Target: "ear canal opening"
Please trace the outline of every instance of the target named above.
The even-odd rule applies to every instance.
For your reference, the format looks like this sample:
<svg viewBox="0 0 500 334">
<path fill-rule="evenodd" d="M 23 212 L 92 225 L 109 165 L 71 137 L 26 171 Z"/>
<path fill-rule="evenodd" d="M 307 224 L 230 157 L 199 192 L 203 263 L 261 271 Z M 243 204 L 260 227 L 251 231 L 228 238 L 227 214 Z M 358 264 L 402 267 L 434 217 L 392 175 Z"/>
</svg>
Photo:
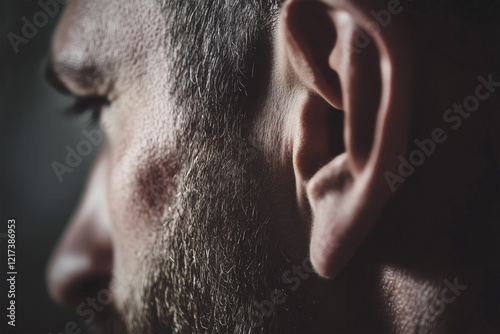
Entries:
<svg viewBox="0 0 500 334">
<path fill-rule="evenodd" d="M 345 152 L 344 135 L 344 112 L 331 106 L 320 97 L 312 98 L 306 110 L 302 116 L 302 133 L 297 157 L 298 165 L 302 178 L 308 180 L 314 176 L 318 171 L 336 157 Z"/>
</svg>

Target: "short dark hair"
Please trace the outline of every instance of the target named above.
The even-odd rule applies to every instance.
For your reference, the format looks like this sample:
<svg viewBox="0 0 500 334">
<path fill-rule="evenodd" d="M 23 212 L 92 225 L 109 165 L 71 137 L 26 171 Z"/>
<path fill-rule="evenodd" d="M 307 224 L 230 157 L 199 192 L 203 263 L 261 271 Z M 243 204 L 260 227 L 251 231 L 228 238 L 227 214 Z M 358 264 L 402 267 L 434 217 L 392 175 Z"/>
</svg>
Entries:
<svg viewBox="0 0 500 334">
<path fill-rule="evenodd" d="M 176 105 L 183 110 L 182 117 L 197 117 L 196 122 L 189 122 L 190 126 L 196 125 L 197 129 L 192 134 L 202 131 L 206 135 L 221 133 L 222 129 L 211 129 L 215 126 L 239 127 L 245 114 L 245 110 L 253 100 L 256 77 L 265 72 L 261 68 L 269 59 L 271 31 L 277 20 L 281 0 L 159 0 L 166 18 L 167 57 L 169 62 L 172 87 L 170 94 Z"/>
</svg>

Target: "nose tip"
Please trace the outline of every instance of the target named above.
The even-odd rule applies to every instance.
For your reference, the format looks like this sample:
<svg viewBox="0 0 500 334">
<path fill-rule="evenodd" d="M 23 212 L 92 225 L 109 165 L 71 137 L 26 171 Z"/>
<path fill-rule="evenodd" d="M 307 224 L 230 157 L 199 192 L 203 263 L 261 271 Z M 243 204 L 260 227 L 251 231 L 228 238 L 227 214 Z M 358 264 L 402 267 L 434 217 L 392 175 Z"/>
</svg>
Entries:
<svg viewBox="0 0 500 334">
<path fill-rule="evenodd" d="M 98 291 L 107 287 L 111 279 L 112 267 L 112 253 L 111 248 L 104 245 L 99 245 L 102 247 L 94 247 L 94 251 L 90 252 L 77 252 L 73 251 L 56 254 L 50 264 L 47 274 L 47 278 L 49 291 L 53 299 L 59 303 L 68 306 L 75 306 L 87 297 L 95 295 Z"/>
</svg>

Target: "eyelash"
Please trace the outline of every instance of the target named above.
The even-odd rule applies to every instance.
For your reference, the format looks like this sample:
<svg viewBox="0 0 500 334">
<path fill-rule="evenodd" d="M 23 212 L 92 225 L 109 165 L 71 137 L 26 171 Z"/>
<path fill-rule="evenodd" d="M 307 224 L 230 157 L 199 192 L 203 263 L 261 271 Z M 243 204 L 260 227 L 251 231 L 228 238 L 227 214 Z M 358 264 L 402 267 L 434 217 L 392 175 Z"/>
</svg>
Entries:
<svg viewBox="0 0 500 334">
<path fill-rule="evenodd" d="M 71 106 L 66 109 L 66 113 L 74 115 L 81 115 L 86 113 L 90 113 L 92 118 L 92 123 L 98 123 L 100 118 L 102 107 L 110 102 L 104 97 L 87 97 L 83 98 L 78 96 L 75 101 Z"/>
</svg>

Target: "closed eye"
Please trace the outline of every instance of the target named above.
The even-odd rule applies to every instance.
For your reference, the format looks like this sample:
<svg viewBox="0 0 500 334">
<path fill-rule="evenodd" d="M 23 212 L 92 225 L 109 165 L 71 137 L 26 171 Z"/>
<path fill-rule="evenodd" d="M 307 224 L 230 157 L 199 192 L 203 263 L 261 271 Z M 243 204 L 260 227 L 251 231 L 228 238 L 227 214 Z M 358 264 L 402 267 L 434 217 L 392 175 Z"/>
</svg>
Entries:
<svg viewBox="0 0 500 334">
<path fill-rule="evenodd" d="M 54 69 L 53 64 L 49 61 L 47 64 L 45 71 L 45 79 L 51 86 L 59 92 L 65 95 L 71 95 L 75 97 L 74 103 L 69 107 L 65 109 L 65 114 L 78 115 L 87 113 L 91 113 L 93 123 L 98 123 L 100 118 L 102 108 L 110 103 L 107 98 L 103 96 L 75 96 L 60 79 L 58 75 Z"/>
<path fill-rule="evenodd" d="M 66 109 L 66 113 L 75 115 L 79 115 L 87 113 L 90 113 L 92 117 L 92 122 L 98 123 L 100 118 L 101 112 L 104 106 L 108 105 L 110 103 L 106 97 L 97 96 L 95 97 L 77 97 L 74 103 L 70 107 Z"/>
</svg>

